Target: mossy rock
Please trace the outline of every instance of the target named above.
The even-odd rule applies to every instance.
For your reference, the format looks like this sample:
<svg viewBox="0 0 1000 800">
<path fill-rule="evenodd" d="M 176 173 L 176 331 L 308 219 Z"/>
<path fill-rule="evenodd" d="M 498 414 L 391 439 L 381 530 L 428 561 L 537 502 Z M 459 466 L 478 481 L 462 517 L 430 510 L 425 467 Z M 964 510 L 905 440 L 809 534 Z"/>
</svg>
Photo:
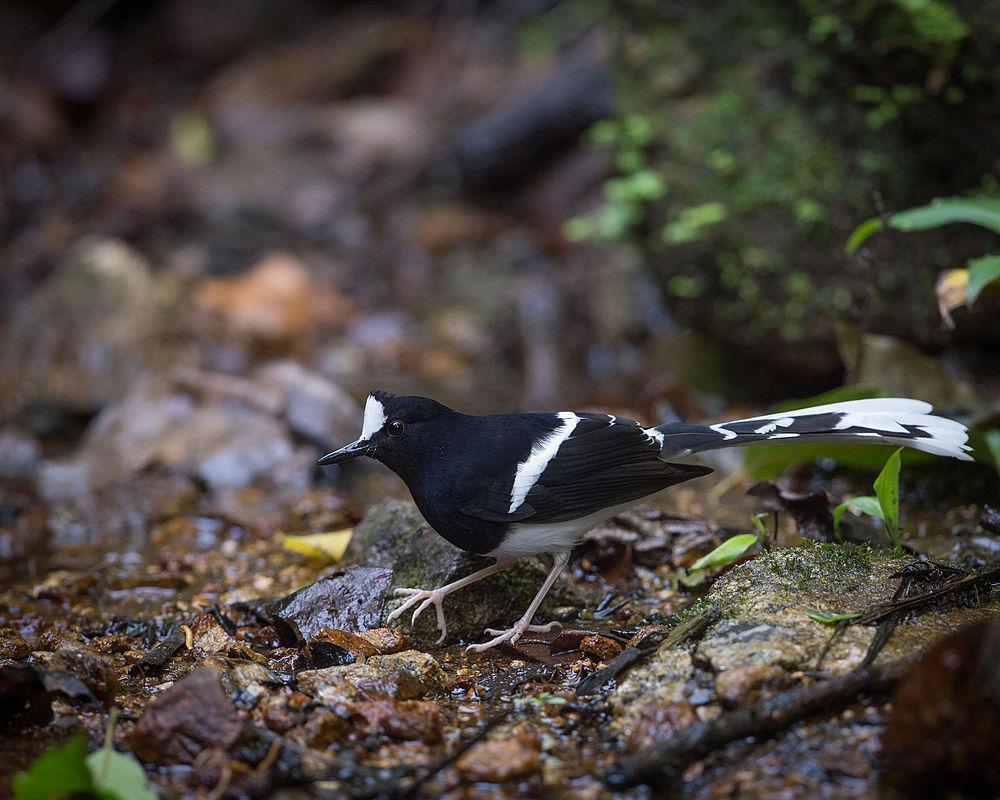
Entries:
<svg viewBox="0 0 1000 800">
<path fill-rule="evenodd" d="M 716 682 L 722 674 L 782 676 L 782 683 L 794 685 L 817 666 L 817 659 L 827 646 L 834 629 L 810 619 L 805 612 L 848 613 L 861 611 L 890 600 L 900 580 L 893 576 L 908 562 L 889 551 L 848 544 L 806 542 L 802 546 L 771 550 L 730 570 L 713 585 L 703 604 L 717 606 L 723 615 L 692 648 L 661 648 L 649 661 L 628 673 L 608 699 L 617 725 L 624 729 L 650 703 L 683 701 L 697 662 L 710 671 Z M 875 664 L 916 657 L 936 640 L 966 625 L 1000 615 L 1000 597 L 979 606 L 925 611 L 899 624 L 876 659 Z M 829 674 L 846 674 L 859 666 L 876 632 L 874 626 L 848 626 L 836 639 L 824 658 L 820 669 Z"/>
</svg>

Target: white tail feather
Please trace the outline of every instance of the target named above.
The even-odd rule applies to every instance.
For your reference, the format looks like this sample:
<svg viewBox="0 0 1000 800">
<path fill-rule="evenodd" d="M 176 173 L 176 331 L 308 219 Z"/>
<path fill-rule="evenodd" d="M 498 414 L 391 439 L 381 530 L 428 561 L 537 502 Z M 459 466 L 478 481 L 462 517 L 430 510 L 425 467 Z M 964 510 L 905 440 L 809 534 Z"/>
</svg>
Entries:
<svg viewBox="0 0 1000 800">
<path fill-rule="evenodd" d="M 932 406 L 926 402 L 905 398 L 875 398 L 834 403 L 740 420 L 711 427 L 725 434 L 731 426 L 749 422 L 773 423 L 773 427 L 762 425 L 755 431 L 770 433 L 767 439 L 836 442 L 857 442 L 867 439 L 874 443 L 882 443 L 903 446 L 940 456 L 948 456 L 963 460 L 973 460 L 969 454 L 968 431 L 965 425 L 950 419 L 930 414 Z M 791 433 L 786 430 L 794 427 L 795 418 L 827 413 L 843 415 L 833 426 L 824 431 Z M 916 437 L 911 434 L 911 428 L 916 428 L 928 435 Z M 865 431 L 846 432 L 852 428 L 865 428 Z"/>
</svg>

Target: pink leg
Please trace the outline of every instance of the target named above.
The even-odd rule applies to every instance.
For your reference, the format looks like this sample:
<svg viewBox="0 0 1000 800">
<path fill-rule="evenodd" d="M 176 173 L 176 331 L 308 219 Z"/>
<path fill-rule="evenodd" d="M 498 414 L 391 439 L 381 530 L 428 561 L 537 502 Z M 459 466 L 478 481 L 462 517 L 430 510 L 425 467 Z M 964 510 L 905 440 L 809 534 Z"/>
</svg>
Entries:
<svg viewBox="0 0 1000 800">
<path fill-rule="evenodd" d="M 436 611 L 438 628 L 442 633 L 436 643 L 442 643 L 447 635 L 447 626 L 443 609 L 443 601 L 446 596 L 462 588 L 507 568 L 514 562 L 498 560 L 496 563 L 451 583 L 434 590 L 429 590 L 409 588 L 397 588 L 394 592 L 398 595 L 409 595 L 408 599 L 388 615 L 387 620 L 393 620 L 418 603 L 421 603 L 413 612 L 411 624 L 415 623 L 420 614 L 430 605 L 434 605 Z"/>
<path fill-rule="evenodd" d="M 523 616 L 508 630 L 499 632 L 488 629 L 487 634 L 499 633 L 493 639 L 486 643 L 470 645 L 467 650 L 482 652 L 503 642 L 508 641 L 512 644 L 518 640 L 525 631 L 531 628 L 548 630 L 552 626 L 531 626 L 531 621 L 549 590 L 568 562 L 569 558 L 569 551 L 552 553 L 553 559 L 553 565 L 548 575 Z"/>
</svg>

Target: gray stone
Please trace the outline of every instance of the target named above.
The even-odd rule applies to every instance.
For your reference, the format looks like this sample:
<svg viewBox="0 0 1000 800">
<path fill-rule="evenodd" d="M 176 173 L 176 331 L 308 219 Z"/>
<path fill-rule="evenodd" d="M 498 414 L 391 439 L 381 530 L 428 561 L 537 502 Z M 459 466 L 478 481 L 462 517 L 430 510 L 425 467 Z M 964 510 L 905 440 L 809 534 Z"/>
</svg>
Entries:
<svg viewBox="0 0 1000 800">
<path fill-rule="evenodd" d="M 491 560 L 472 556 L 454 547 L 430 528 L 412 503 L 388 499 L 373 508 L 356 527 L 345 557 L 347 563 L 360 563 L 392 569 L 394 587 L 433 589 L 462 577 L 489 564 Z M 456 639 L 474 641 L 481 638 L 486 627 L 509 626 L 525 611 L 544 579 L 546 571 L 536 560 L 526 559 L 506 570 L 458 591 L 444 602 L 450 642 Z M 411 629 L 409 612 L 383 624 L 407 630 L 411 643 L 420 648 L 432 648 L 439 635 L 433 608 L 427 608 Z M 561 606 L 583 606 L 588 602 L 578 591 L 558 580 L 541 607 L 540 616 L 545 617 Z M 386 605 L 386 615 L 403 602 L 406 598 L 392 598 Z"/>
<path fill-rule="evenodd" d="M 284 412 L 291 430 L 305 439 L 332 447 L 345 443 L 359 435 L 363 410 L 354 399 L 335 383 L 318 373 L 311 371 L 292 361 L 285 360 L 269 363 L 256 372 L 255 378 L 260 385 L 276 388 L 284 399 Z"/>
<path fill-rule="evenodd" d="M 286 425 L 274 416 L 231 399 L 208 397 L 199 402 L 164 379 L 149 375 L 138 378 L 123 399 L 104 408 L 89 426 L 79 451 L 70 459 L 44 463 L 38 474 L 39 492 L 50 501 L 77 496 L 132 479 L 154 464 L 201 479 L 214 490 L 245 487 L 262 478 L 278 483 L 296 454 Z M 293 469 L 287 481 L 296 480 Z"/>
</svg>

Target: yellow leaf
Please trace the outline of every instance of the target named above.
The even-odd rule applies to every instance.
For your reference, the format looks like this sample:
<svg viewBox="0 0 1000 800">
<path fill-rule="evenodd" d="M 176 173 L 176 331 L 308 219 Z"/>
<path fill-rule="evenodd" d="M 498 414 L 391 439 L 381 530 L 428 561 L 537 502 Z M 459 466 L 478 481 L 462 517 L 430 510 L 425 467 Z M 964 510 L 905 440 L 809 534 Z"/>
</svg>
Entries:
<svg viewBox="0 0 1000 800">
<path fill-rule="evenodd" d="M 956 326 L 951 315 L 952 310 L 966 305 L 968 297 L 968 290 L 969 270 L 965 268 L 956 268 L 941 273 L 935 287 L 935 292 L 938 303 L 939 312 L 946 327 L 952 329 Z"/>
<path fill-rule="evenodd" d="M 332 563 L 340 562 L 352 537 L 353 529 L 349 528 L 342 530 L 315 534 L 301 535 L 282 535 L 282 545 L 286 550 L 303 555 L 311 559 Z"/>
</svg>

